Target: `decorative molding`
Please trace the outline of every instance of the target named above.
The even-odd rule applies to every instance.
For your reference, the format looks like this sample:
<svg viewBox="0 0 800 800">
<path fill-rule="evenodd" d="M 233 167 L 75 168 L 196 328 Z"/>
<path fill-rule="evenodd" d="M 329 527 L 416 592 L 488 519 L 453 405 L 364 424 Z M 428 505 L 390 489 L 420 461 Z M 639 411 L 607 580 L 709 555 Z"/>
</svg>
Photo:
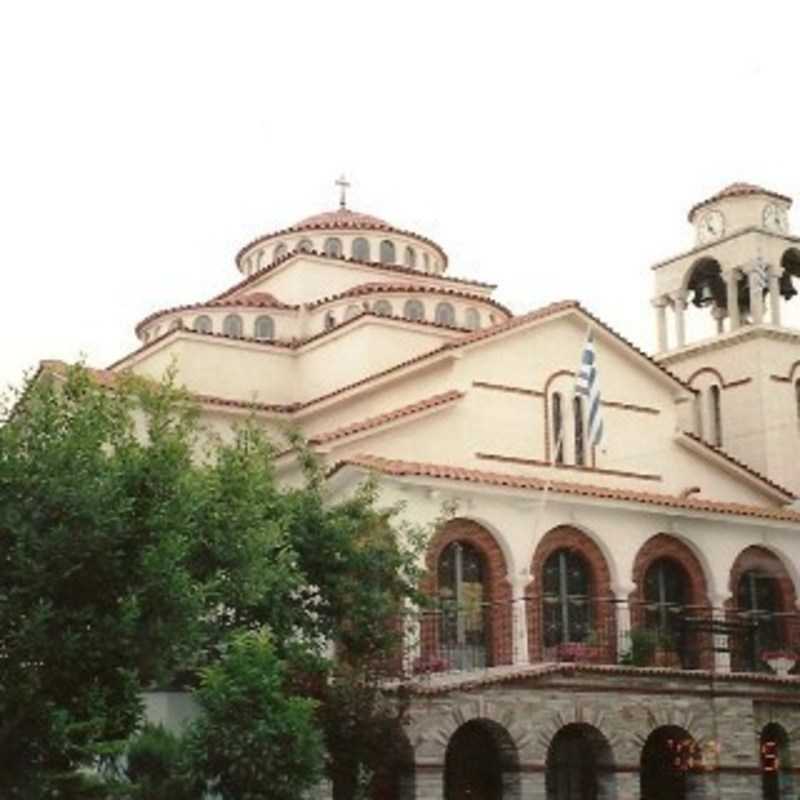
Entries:
<svg viewBox="0 0 800 800">
<path fill-rule="evenodd" d="M 544 391 L 508 385 L 498 384 L 482 381 L 473 381 L 472 384 L 473 387 L 499 391 L 543 398 L 545 395 Z"/>
<path fill-rule="evenodd" d="M 601 405 L 606 407 L 655 415 L 659 415 L 662 411 L 657 408 L 622 402 L 601 400 Z"/>
<path fill-rule="evenodd" d="M 658 474 L 638 473 L 569 464 L 554 464 L 544 460 L 495 454 L 476 452 L 475 457 L 480 459 L 525 465 L 583 472 L 590 474 L 599 474 L 620 477 L 654 481 L 662 481 L 663 477 Z"/>
</svg>

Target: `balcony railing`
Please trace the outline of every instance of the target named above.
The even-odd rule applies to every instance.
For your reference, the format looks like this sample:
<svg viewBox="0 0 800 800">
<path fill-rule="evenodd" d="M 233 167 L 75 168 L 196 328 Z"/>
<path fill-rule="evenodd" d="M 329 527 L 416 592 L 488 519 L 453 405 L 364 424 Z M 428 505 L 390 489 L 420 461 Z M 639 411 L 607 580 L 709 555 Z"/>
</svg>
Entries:
<svg viewBox="0 0 800 800">
<path fill-rule="evenodd" d="M 504 666 L 560 662 L 627 665 L 632 667 L 733 672 L 771 672 L 770 661 L 778 654 L 790 659 L 800 652 L 800 615 L 793 613 L 770 613 L 692 606 L 622 602 L 614 600 L 577 597 L 554 602 L 550 597 L 528 597 L 511 602 L 474 604 L 469 606 L 446 604 L 404 616 L 406 651 L 402 669 L 405 675 L 431 675 L 443 673 L 469 673 Z"/>
</svg>

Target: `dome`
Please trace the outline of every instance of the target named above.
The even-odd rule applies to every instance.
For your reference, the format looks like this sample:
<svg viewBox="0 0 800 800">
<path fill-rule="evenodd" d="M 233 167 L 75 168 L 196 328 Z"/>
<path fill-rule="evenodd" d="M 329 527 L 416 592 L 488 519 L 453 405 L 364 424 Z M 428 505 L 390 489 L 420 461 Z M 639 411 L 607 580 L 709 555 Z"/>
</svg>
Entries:
<svg viewBox="0 0 800 800">
<path fill-rule="evenodd" d="M 692 222 L 694 214 L 700 209 L 706 206 L 728 198 L 752 195 L 765 195 L 782 200 L 791 204 L 791 198 L 781 194 L 756 185 L 743 182 L 736 182 L 727 186 L 714 195 L 694 205 L 690 210 L 688 216 L 689 222 Z"/>
<path fill-rule="evenodd" d="M 338 227 L 349 228 L 393 228 L 387 222 L 375 216 L 358 212 L 345 208 L 338 209 L 310 216 L 292 225 L 291 229 L 324 228 L 334 228 Z"/>
</svg>

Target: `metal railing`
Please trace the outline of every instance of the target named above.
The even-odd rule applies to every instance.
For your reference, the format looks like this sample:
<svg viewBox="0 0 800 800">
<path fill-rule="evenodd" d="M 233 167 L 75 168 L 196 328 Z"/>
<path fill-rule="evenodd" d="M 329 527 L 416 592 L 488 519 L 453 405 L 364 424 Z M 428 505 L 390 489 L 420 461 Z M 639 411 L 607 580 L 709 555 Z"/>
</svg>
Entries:
<svg viewBox="0 0 800 800">
<path fill-rule="evenodd" d="M 771 665 L 779 655 L 791 660 L 800 650 L 800 616 L 796 613 L 756 613 L 736 609 L 625 602 L 603 598 L 575 597 L 558 603 L 547 597 L 530 596 L 513 601 L 476 603 L 465 607 L 448 603 L 404 615 L 405 647 L 402 670 L 406 676 L 479 671 L 494 667 L 542 663 L 567 662 L 625 665 L 644 668 L 746 672 L 773 672 Z"/>
</svg>

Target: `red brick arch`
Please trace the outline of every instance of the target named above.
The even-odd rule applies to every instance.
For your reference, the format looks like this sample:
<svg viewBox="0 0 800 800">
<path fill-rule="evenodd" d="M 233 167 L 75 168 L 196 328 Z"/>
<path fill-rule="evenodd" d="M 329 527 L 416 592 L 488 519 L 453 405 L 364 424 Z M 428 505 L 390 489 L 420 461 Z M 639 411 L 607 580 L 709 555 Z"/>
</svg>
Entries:
<svg viewBox="0 0 800 800">
<path fill-rule="evenodd" d="M 453 542 L 463 542 L 472 545 L 483 557 L 485 569 L 484 587 L 489 608 L 489 654 L 492 665 L 512 663 L 512 588 L 508 578 L 508 570 L 505 557 L 494 536 L 477 522 L 463 518 L 456 518 L 448 522 L 438 530 L 429 544 L 426 554 L 426 573 L 422 582 L 423 592 L 430 597 L 438 597 L 438 561 L 445 548 Z M 436 635 L 432 625 L 422 632 L 423 658 L 434 655 Z"/>
<path fill-rule="evenodd" d="M 776 554 L 764 547 L 754 545 L 748 547 L 737 556 L 731 569 L 728 586 L 731 595 L 725 606 L 731 619 L 736 618 L 737 592 L 739 581 L 746 572 L 756 569 L 772 575 L 777 581 L 779 611 L 786 615 L 780 617 L 780 627 L 784 646 L 789 649 L 796 650 L 800 649 L 800 631 L 795 623 L 797 595 L 795 585 L 784 564 Z M 732 655 L 734 669 L 739 668 L 747 668 L 740 661 L 740 656 L 735 646 Z"/>
<path fill-rule="evenodd" d="M 637 553 L 634 563 L 632 576 L 635 587 L 629 597 L 632 628 L 643 624 L 645 620 L 644 605 L 645 601 L 644 582 L 647 571 L 655 562 L 664 559 L 676 563 L 682 568 L 687 579 L 688 589 L 686 616 L 701 619 L 709 619 L 711 614 L 711 606 L 708 595 L 708 586 L 705 573 L 698 559 L 689 546 L 676 537 L 663 533 L 659 533 L 647 540 Z M 714 656 L 711 636 L 707 629 L 707 624 L 700 623 L 699 630 L 687 633 L 686 650 L 696 660 L 691 666 L 707 669 L 712 669 Z"/>
<path fill-rule="evenodd" d="M 632 579 L 636 587 L 629 597 L 634 606 L 644 601 L 644 579 L 647 571 L 654 562 L 660 559 L 668 559 L 680 565 L 687 576 L 689 587 L 689 604 L 693 606 L 708 607 L 709 603 L 707 581 L 702 567 L 698 559 L 688 546 L 677 538 L 664 533 L 660 533 L 650 538 L 639 550 L 634 562 Z M 635 608 L 632 608 L 632 617 L 635 617 Z"/>
<path fill-rule="evenodd" d="M 537 547 L 532 560 L 531 571 L 532 579 L 527 588 L 528 604 L 528 644 L 531 661 L 541 661 L 544 656 L 542 634 L 542 615 L 541 604 L 543 567 L 548 558 L 558 550 L 565 549 L 578 553 L 588 564 L 592 582 L 592 614 L 603 652 L 602 660 L 612 662 L 616 659 L 616 617 L 611 586 L 610 571 L 606 560 L 598 545 L 586 534 L 572 526 L 562 525 L 550 530 L 542 539 Z"/>
</svg>

